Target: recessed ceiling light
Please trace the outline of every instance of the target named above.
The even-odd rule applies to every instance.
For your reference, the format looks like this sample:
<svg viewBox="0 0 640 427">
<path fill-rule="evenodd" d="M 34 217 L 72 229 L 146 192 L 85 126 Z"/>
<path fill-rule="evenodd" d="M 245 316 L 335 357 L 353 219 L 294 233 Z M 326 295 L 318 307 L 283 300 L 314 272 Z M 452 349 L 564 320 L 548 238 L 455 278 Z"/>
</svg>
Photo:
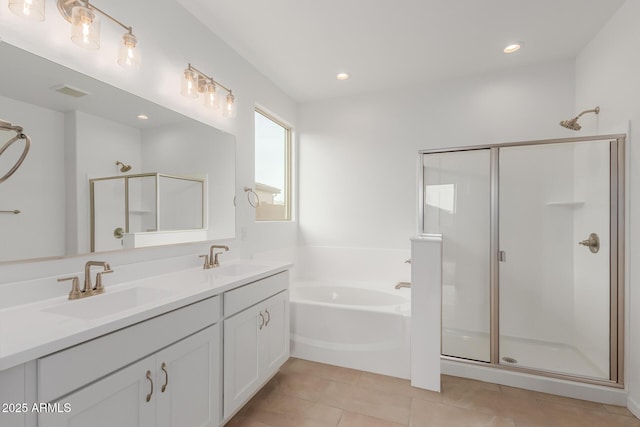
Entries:
<svg viewBox="0 0 640 427">
<path fill-rule="evenodd" d="M 346 80 L 350 77 L 348 73 L 340 73 L 335 77 L 339 80 Z"/>
<path fill-rule="evenodd" d="M 149 117 L 143 114 L 141 114 L 137 116 L 138 119 L 143 120 L 147 120 L 148 118 Z"/>
<path fill-rule="evenodd" d="M 503 52 L 507 54 L 513 53 L 517 51 L 522 47 L 523 43 L 521 42 L 518 42 L 510 44 L 503 49 Z"/>
</svg>

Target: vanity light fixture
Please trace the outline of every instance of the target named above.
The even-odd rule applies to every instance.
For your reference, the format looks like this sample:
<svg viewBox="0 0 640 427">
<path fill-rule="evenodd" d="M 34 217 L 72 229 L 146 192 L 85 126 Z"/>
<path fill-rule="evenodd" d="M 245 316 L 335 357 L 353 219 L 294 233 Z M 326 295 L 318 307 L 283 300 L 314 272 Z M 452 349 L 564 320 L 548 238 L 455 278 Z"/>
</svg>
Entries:
<svg viewBox="0 0 640 427">
<path fill-rule="evenodd" d="M 57 0 L 58 9 L 64 19 L 71 23 L 71 39 L 79 46 L 90 49 L 100 49 L 100 21 L 97 14 L 101 14 L 126 30 L 120 46 L 117 60 L 118 64 L 125 68 L 139 69 L 141 64 L 140 51 L 136 49 L 137 41 L 132 29 L 92 4 L 87 0 Z M 8 5 L 10 10 L 16 15 L 38 21 L 45 21 L 45 0 L 9 0 Z"/>
<path fill-rule="evenodd" d="M 117 63 L 125 68 L 139 69 L 141 64 L 141 59 L 139 49 L 136 49 L 137 43 L 137 39 L 133 33 L 132 27 L 126 25 L 92 4 L 87 0 L 57 0 L 58 9 L 61 14 L 67 21 L 71 23 L 71 39 L 79 46 L 90 49 L 100 49 L 100 22 L 98 14 L 102 15 L 126 30 L 122 38 L 122 42 L 119 48 Z"/>
<path fill-rule="evenodd" d="M 22 17 L 32 20 L 37 21 L 44 21 L 45 17 L 45 0 L 9 0 L 8 5 L 9 9 L 15 14 Z"/>
<path fill-rule="evenodd" d="M 207 108 L 216 109 L 220 108 L 221 98 L 219 88 L 228 93 L 224 99 L 222 111 L 223 116 L 233 118 L 236 116 L 236 107 L 235 98 L 231 90 L 218 82 L 216 80 L 200 71 L 189 63 L 187 68 L 184 71 L 181 89 L 181 94 L 186 97 L 193 98 L 197 98 L 201 92 L 204 96 L 204 106 Z"/>
</svg>

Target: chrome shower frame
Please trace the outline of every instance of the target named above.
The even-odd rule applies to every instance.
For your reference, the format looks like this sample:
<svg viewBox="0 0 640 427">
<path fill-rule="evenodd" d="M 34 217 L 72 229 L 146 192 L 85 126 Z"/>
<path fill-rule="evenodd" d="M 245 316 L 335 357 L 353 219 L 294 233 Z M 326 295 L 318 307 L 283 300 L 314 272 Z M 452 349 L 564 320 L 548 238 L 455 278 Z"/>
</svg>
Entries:
<svg viewBox="0 0 640 427">
<path fill-rule="evenodd" d="M 424 154 L 430 154 L 482 150 L 490 151 L 490 248 L 490 362 L 485 362 L 444 355 L 440 359 L 462 363 L 584 383 L 624 389 L 625 319 L 625 208 L 625 185 L 626 163 L 625 134 L 610 134 L 608 135 L 502 143 L 423 150 L 419 151 L 418 190 L 418 227 L 420 236 L 428 235 L 424 229 L 425 206 L 424 201 Z M 499 341 L 499 194 L 499 153 L 501 148 L 511 147 L 610 140 L 610 237 L 611 241 L 610 256 L 610 282 L 610 365 L 609 380 L 604 380 L 531 368 L 500 364 Z"/>
</svg>

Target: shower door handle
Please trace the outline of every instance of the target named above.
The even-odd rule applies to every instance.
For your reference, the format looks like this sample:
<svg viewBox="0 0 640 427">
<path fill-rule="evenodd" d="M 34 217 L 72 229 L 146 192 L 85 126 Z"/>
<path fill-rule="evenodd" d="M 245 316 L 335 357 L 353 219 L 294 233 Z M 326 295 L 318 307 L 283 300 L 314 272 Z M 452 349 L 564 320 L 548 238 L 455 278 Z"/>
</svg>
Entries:
<svg viewBox="0 0 640 427">
<path fill-rule="evenodd" d="M 506 252 L 504 251 L 498 251 L 498 261 L 501 262 L 506 262 Z"/>
<path fill-rule="evenodd" d="M 592 253 L 596 253 L 598 252 L 600 247 L 600 243 L 599 236 L 595 233 L 591 233 L 588 239 L 578 242 L 579 245 L 587 246 Z"/>
</svg>

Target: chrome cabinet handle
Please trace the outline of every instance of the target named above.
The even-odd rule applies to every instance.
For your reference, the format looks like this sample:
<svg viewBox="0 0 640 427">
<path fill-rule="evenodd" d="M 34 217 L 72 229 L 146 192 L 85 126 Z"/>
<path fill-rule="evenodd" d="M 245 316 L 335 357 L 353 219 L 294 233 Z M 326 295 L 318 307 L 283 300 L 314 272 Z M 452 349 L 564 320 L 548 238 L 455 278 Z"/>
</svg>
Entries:
<svg viewBox="0 0 640 427">
<path fill-rule="evenodd" d="M 265 311 L 268 317 L 266 321 L 265 326 L 269 326 L 268 325 L 270 321 L 270 312 L 269 314 L 268 309 L 265 309 Z"/>
<path fill-rule="evenodd" d="M 146 377 L 149 381 L 150 383 L 150 392 L 146 397 L 146 402 L 150 402 L 153 392 L 153 381 L 151 375 L 151 371 L 148 370 L 146 373 Z"/>
<path fill-rule="evenodd" d="M 262 312 L 260 312 L 259 315 L 261 319 L 261 322 L 259 326 L 259 330 L 261 330 L 265 325 L 265 320 L 264 316 Z"/>
<path fill-rule="evenodd" d="M 165 383 L 161 388 L 161 392 L 163 392 L 164 393 L 168 385 L 169 379 L 167 367 L 167 365 L 164 361 L 161 366 L 162 371 L 165 373 Z"/>
</svg>

